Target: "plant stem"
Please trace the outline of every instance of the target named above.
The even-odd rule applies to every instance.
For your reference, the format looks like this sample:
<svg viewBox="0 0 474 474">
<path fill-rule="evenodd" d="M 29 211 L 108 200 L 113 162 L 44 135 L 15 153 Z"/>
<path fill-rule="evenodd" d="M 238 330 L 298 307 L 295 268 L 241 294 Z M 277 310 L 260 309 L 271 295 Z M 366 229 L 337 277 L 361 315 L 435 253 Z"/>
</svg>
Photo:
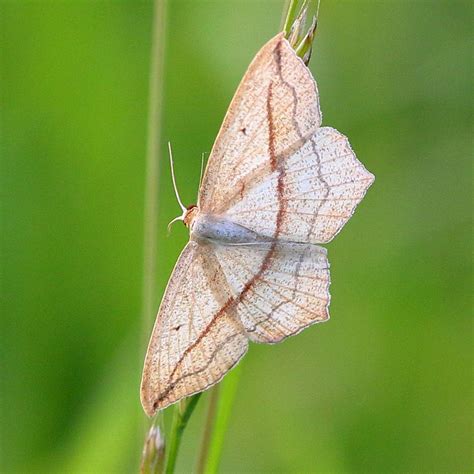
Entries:
<svg viewBox="0 0 474 474">
<path fill-rule="evenodd" d="M 296 17 L 296 12 L 299 0 L 288 0 L 290 1 L 286 3 L 284 11 L 284 13 L 286 9 L 286 14 L 285 19 L 283 23 L 283 31 L 285 32 L 285 36 L 288 37 L 289 34 L 293 23 Z"/>
<path fill-rule="evenodd" d="M 159 147 L 161 140 L 161 115 L 163 99 L 163 79 L 165 40 L 166 12 L 166 0 L 153 0 L 152 36 L 150 56 L 147 131 L 145 185 L 144 204 L 143 276 L 142 289 L 142 324 L 140 350 L 140 366 L 142 363 L 144 354 L 147 346 L 147 342 L 155 311 L 156 271 L 157 247 L 157 214 L 160 178 L 160 169 L 159 165 L 160 159 Z M 155 464 L 155 459 L 149 459 L 150 464 L 156 467 L 152 472 L 163 472 L 159 459 Z M 162 415 L 160 413 L 155 421 L 158 425 L 162 425 Z M 164 453 L 157 450 L 155 456 L 163 458 Z M 148 465 L 145 460 L 144 470 L 148 469 Z M 146 421 L 141 413 L 143 421 L 142 429 Z"/>
<path fill-rule="evenodd" d="M 200 452 L 196 469 L 197 474 L 203 473 L 206 463 L 208 455 L 212 432 L 213 431 L 216 409 L 219 397 L 220 383 L 212 388 L 208 405 L 206 420 L 205 426 L 203 432 Z"/>
<path fill-rule="evenodd" d="M 168 443 L 168 451 L 165 474 L 171 474 L 174 472 L 179 448 L 182 438 L 182 434 L 195 407 L 202 393 L 199 393 L 183 400 L 174 406 L 172 423 Z"/>
<path fill-rule="evenodd" d="M 209 438 L 203 437 L 203 444 L 201 449 L 207 451 L 207 454 L 201 453 L 202 460 L 200 459 L 197 472 L 200 473 L 212 474 L 217 473 L 222 452 L 225 435 L 230 417 L 236 392 L 242 369 L 242 364 L 240 364 L 229 374 L 225 378 L 219 385 L 219 391 L 215 401 L 216 407 L 209 407 L 208 416 L 212 416 L 212 419 L 207 421 L 213 428 L 212 433 Z M 213 401 L 211 397 L 210 403 Z"/>
<path fill-rule="evenodd" d="M 157 243 L 157 215 L 160 175 L 160 169 L 159 165 L 160 159 L 159 148 L 161 140 L 161 122 L 164 58 L 166 14 L 166 0 L 154 0 L 154 6 L 149 81 L 149 96 L 146 159 L 146 170 L 144 216 L 143 288 L 142 301 L 142 332 L 143 336 L 142 347 L 145 350 L 155 311 L 156 271 Z"/>
<path fill-rule="evenodd" d="M 242 367 L 238 366 L 231 374 L 227 375 L 221 383 L 213 389 L 209 402 L 206 421 L 196 470 L 198 474 L 213 474 L 217 473 L 223 446 L 225 434 L 227 429 Z M 305 36 L 304 32 L 308 0 L 288 0 L 285 6 L 284 13 L 283 30 L 287 38 L 294 36 L 292 46 L 298 49 L 297 54 L 303 58 L 305 62 L 309 61 L 316 23 L 314 18 L 311 26 Z"/>
</svg>

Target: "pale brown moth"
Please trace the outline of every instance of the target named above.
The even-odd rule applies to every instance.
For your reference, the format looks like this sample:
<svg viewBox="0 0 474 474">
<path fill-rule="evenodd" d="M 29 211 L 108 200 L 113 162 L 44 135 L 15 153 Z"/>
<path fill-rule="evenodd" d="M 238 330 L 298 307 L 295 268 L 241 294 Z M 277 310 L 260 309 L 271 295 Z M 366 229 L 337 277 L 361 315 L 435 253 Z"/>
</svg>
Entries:
<svg viewBox="0 0 474 474">
<path fill-rule="evenodd" d="M 210 155 L 198 196 L 198 204 L 184 209 L 180 218 L 189 229 L 191 238 L 179 257 L 166 289 L 157 317 L 145 359 L 141 388 L 142 405 L 149 416 L 175 402 L 216 384 L 246 353 L 249 341 L 264 343 L 277 343 L 311 325 L 328 319 L 330 277 L 326 250 L 316 244 L 327 243 L 339 232 L 375 178 L 357 159 L 346 137 L 330 127 L 322 127 L 317 86 L 310 72 L 281 33 L 268 42 L 258 53 L 250 65 L 232 101 Z"/>
</svg>

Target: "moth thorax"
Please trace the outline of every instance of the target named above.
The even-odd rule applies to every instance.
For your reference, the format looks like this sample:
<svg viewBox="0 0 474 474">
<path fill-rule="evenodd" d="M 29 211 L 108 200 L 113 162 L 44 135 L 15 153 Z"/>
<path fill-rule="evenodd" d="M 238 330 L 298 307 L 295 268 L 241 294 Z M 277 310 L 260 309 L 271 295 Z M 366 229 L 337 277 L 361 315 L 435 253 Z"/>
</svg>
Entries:
<svg viewBox="0 0 474 474">
<path fill-rule="evenodd" d="M 197 206 L 193 204 L 187 207 L 183 220 L 185 226 L 189 228 L 199 212 L 199 210 Z"/>
<path fill-rule="evenodd" d="M 248 229 L 230 220 L 224 216 L 220 216 L 200 213 L 192 223 L 191 232 L 193 239 L 211 241 L 218 243 L 225 243 L 229 244 L 236 243 L 247 243 L 259 241 L 266 241 L 267 239 Z"/>
</svg>

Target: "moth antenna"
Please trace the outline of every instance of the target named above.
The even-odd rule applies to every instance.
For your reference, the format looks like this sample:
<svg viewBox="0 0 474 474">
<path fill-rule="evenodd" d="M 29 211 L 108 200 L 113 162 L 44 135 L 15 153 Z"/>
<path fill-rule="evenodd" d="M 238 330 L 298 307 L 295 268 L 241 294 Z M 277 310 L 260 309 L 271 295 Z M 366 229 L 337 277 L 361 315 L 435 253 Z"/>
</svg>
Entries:
<svg viewBox="0 0 474 474">
<path fill-rule="evenodd" d="M 178 203 L 180 207 L 183 212 L 186 212 L 186 208 L 183 204 L 180 198 L 177 187 L 176 182 L 174 171 L 174 165 L 171 146 L 170 142 L 168 142 L 169 155 L 171 171 L 172 181 L 175 193 Z"/>
<path fill-rule="evenodd" d="M 167 234 L 169 237 L 171 230 L 171 228 L 172 224 L 178 221 L 184 221 L 184 217 L 182 216 L 178 216 L 168 223 L 167 228 Z"/>
</svg>

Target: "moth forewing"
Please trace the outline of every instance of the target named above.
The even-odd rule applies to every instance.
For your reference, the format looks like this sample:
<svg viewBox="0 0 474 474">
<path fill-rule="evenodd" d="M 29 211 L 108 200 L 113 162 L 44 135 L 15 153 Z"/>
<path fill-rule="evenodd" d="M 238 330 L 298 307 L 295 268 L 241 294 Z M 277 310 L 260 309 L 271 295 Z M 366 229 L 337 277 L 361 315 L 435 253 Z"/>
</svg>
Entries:
<svg viewBox="0 0 474 474">
<path fill-rule="evenodd" d="M 185 397 L 203 390 L 216 383 L 237 363 L 247 350 L 248 339 L 241 329 L 241 325 L 235 317 L 230 303 L 232 295 L 210 246 L 191 241 L 186 246 L 178 260 L 166 289 L 155 324 L 145 360 L 141 388 L 141 400 L 146 413 L 151 416 L 157 411 Z"/>
</svg>

